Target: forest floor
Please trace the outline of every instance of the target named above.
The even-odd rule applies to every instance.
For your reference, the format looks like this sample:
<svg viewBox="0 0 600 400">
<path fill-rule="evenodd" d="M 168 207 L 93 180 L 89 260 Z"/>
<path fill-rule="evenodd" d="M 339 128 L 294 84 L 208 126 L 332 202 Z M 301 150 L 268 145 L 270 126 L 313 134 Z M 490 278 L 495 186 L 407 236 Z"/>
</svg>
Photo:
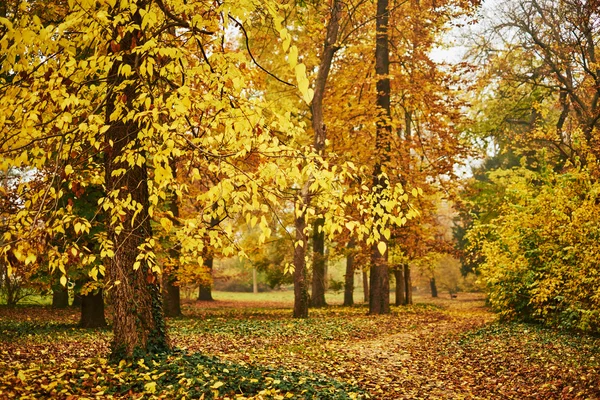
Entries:
<svg viewBox="0 0 600 400">
<path fill-rule="evenodd" d="M 499 323 L 484 305 L 483 296 L 475 294 L 461 294 L 455 299 L 416 298 L 417 304 L 407 307 L 392 307 L 392 314 L 384 316 L 366 316 L 366 306 L 311 309 L 310 318 L 303 320 L 292 319 L 289 305 L 277 302 L 261 303 L 247 301 L 185 302 L 184 317 L 169 320 L 171 341 L 178 351 L 170 355 L 128 363 L 111 364 L 107 362 L 111 330 L 82 330 L 77 328 L 78 313 L 76 309 L 58 310 L 42 307 L 0 308 L 0 398 L 104 398 L 115 397 L 138 398 L 292 398 L 455 399 L 600 399 L 600 338 L 556 331 L 529 324 Z"/>
</svg>

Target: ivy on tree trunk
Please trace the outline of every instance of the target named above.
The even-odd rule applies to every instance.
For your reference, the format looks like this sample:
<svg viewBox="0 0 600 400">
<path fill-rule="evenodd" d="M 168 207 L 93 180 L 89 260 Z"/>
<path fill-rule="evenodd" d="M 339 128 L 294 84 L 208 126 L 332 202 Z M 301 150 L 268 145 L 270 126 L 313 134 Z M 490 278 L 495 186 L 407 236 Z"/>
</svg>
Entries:
<svg viewBox="0 0 600 400">
<path fill-rule="evenodd" d="M 121 223 L 119 232 L 115 228 L 115 224 L 107 223 L 108 238 L 113 244 L 114 255 L 106 260 L 109 292 L 113 308 L 113 326 L 112 359 L 117 360 L 124 357 L 131 357 L 143 354 L 164 352 L 170 349 L 168 342 L 160 289 L 157 274 L 146 260 L 138 260 L 142 245 L 152 238 L 149 211 L 148 171 L 146 163 L 130 163 L 128 158 L 140 153 L 142 146 L 138 137 L 139 128 L 132 118 L 126 118 L 126 111 L 121 111 L 120 116 L 115 119 L 111 116 L 115 111 L 118 102 L 125 102 L 124 110 L 133 110 L 138 91 L 135 79 L 125 79 L 121 72 L 126 65 L 130 71 L 136 71 L 138 61 L 137 55 L 129 53 L 121 53 L 121 59 L 116 59 L 107 77 L 109 89 L 106 105 L 106 123 L 109 127 L 105 135 L 105 180 L 109 199 L 116 204 L 123 202 L 128 203 L 134 207 L 122 207 L 118 216 L 113 208 L 113 218 L 118 218 Z M 119 44 L 120 48 L 130 48 L 144 43 L 144 33 L 138 29 L 122 31 L 115 27 L 114 38 L 121 37 Z M 141 26 L 142 20 L 140 13 L 146 6 L 146 2 L 138 1 L 136 12 L 131 15 L 132 20 L 137 26 Z M 140 262 L 135 269 L 136 262 Z"/>
</svg>

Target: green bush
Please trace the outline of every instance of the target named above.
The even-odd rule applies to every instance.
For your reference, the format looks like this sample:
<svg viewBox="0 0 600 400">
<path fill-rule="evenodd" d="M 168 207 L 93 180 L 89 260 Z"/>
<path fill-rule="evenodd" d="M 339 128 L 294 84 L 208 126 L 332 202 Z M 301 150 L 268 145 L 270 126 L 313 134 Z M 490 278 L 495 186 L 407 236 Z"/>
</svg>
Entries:
<svg viewBox="0 0 600 400">
<path fill-rule="evenodd" d="M 580 171 L 560 175 L 550 171 L 535 172 L 521 168 L 509 171 L 498 171 L 490 173 L 491 181 L 503 186 L 504 197 L 498 211 L 498 217 L 486 224 L 475 222 L 467 236 L 481 255 L 482 262 L 478 267 L 480 278 L 486 286 L 490 303 L 503 317 L 542 322 L 548 325 L 570 329 L 598 332 L 600 325 L 600 275 L 599 271 L 600 247 L 600 184 L 593 182 L 588 173 Z"/>
</svg>

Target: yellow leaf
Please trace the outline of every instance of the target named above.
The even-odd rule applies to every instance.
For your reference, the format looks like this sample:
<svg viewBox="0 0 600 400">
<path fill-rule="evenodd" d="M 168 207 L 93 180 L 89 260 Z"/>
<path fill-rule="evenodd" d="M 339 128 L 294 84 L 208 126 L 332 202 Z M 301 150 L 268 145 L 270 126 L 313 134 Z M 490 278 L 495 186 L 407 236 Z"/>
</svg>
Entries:
<svg viewBox="0 0 600 400">
<path fill-rule="evenodd" d="M 145 384 L 144 387 L 145 391 L 151 393 L 155 393 L 156 391 L 156 382 L 152 381 Z"/>
<path fill-rule="evenodd" d="M 288 59 L 288 64 L 289 62 L 291 68 L 295 68 L 297 64 L 298 52 L 298 48 L 295 46 L 291 46 L 289 50 Z"/>
<path fill-rule="evenodd" d="M 167 218 L 164 217 L 160 219 L 160 223 L 163 228 L 166 232 L 169 232 L 171 230 L 172 226 L 172 222 Z"/>
<path fill-rule="evenodd" d="M 26 381 L 26 377 L 23 371 L 22 370 L 18 370 L 20 371 L 17 374 L 17 378 L 21 380 L 24 383 Z"/>
<path fill-rule="evenodd" d="M 70 164 L 65 167 L 65 174 L 68 175 L 72 174 L 74 170 L 73 171 L 73 167 Z"/>
<path fill-rule="evenodd" d="M 386 243 L 382 241 L 378 243 L 377 248 L 381 255 L 384 255 L 387 248 L 387 247 Z"/>
<path fill-rule="evenodd" d="M 67 279 L 65 275 L 62 275 L 60 278 L 60 283 L 62 286 L 66 286 L 67 282 Z"/>
<path fill-rule="evenodd" d="M 218 381 L 214 383 L 211 387 L 213 389 L 217 389 L 222 386 L 223 386 L 224 383 L 220 381 Z"/>
</svg>

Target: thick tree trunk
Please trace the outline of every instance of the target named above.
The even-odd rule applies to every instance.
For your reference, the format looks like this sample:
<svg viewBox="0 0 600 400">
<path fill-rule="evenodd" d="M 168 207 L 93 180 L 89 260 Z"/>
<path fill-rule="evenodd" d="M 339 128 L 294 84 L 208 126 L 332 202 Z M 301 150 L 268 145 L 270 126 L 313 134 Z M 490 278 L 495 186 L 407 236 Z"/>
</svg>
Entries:
<svg viewBox="0 0 600 400">
<path fill-rule="evenodd" d="M 382 314 L 386 314 L 390 312 L 389 301 L 389 276 L 387 264 L 387 254 L 381 255 L 376 248 L 372 254 L 371 262 L 370 279 L 369 313 L 373 315 Z"/>
<path fill-rule="evenodd" d="M 405 289 L 404 272 L 403 274 L 402 266 L 398 266 L 394 271 L 395 281 L 396 281 L 395 290 L 395 305 L 399 306 L 406 304 Z"/>
<path fill-rule="evenodd" d="M 369 301 L 369 275 L 367 271 L 366 271 L 363 266 L 362 272 L 363 290 L 364 295 L 363 298 L 363 302 L 366 303 Z"/>
<path fill-rule="evenodd" d="M 438 297 L 438 293 L 435 279 L 433 276 L 430 280 L 430 285 L 431 293 L 432 297 L 436 298 Z"/>
<path fill-rule="evenodd" d="M 323 114 L 323 100 L 327 81 L 334 54 L 339 48 L 335 46 L 339 29 L 339 22 L 342 10 L 342 3 L 338 0 L 333 0 L 330 18 L 327 27 L 327 31 L 317 77 L 314 89 L 314 96 L 311 104 L 312 114 L 312 125 L 314 133 L 314 148 L 316 153 L 323 157 L 326 138 L 326 131 Z M 325 279 L 325 271 L 324 234 L 323 230 L 324 222 L 324 218 L 317 218 L 313 225 L 313 266 L 312 289 L 311 305 L 314 307 L 322 307 L 326 306 L 325 295 L 326 286 Z"/>
<path fill-rule="evenodd" d="M 294 265 L 294 309 L 293 316 L 296 318 L 307 318 L 309 301 L 306 274 L 306 255 L 307 241 L 305 213 L 296 211 L 298 214 L 295 219 L 295 226 L 296 236 L 294 246 L 294 257 L 293 261 Z M 304 207 L 304 204 L 307 204 L 308 192 L 308 182 L 302 187 L 301 199 L 297 202 L 296 207 Z"/>
<path fill-rule="evenodd" d="M 68 307 L 69 303 L 69 297 L 67 288 L 61 285 L 57 285 L 52 288 L 53 295 L 52 298 L 52 308 L 64 308 Z"/>
<path fill-rule="evenodd" d="M 214 301 L 212 294 L 212 288 L 210 282 L 212 282 L 212 273 L 214 261 L 214 256 L 213 258 L 212 252 L 204 261 L 204 266 L 206 267 L 207 271 L 211 278 L 211 279 L 207 280 L 208 284 L 201 283 L 199 286 L 198 301 Z"/>
<path fill-rule="evenodd" d="M 405 304 L 413 304 L 412 295 L 412 283 L 410 271 L 410 268 L 408 264 L 404 264 L 404 275 L 405 293 L 406 297 L 405 302 Z"/>
<path fill-rule="evenodd" d="M 377 105 L 382 114 L 377 122 L 375 152 L 378 156 L 378 160 L 374 167 L 373 174 L 373 190 L 378 196 L 378 202 L 383 202 L 382 193 L 387 185 L 386 179 L 383 175 L 383 167 L 389 160 L 391 132 L 390 117 L 390 92 L 389 67 L 388 25 L 389 15 L 388 6 L 389 0 L 377 0 L 376 29 L 376 70 L 377 80 L 376 84 L 377 92 Z M 388 253 L 387 249 L 381 254 L 376 243 L 372 246 L 371 253 L 370 287 L 369 306 L 369 314 L 386 314 L 390 312 L 389 301 L 389 271 L 387 257 Z"/>
<path fill-rule="evenodd" d="M 73 307 L 80 308 L 82 303 L 82 295 L 76 292 L 75 292 L 73 297 L 73 301 L 71 305 Z"/>
<path fill-rule="evenodd" d="M 148 173 L 146 164 L 130 163 L 129 159 L 140 156 L 143 151 L 138 136 L 140 130 L 136 123 L 127 113 L 135 108 L 133 103 L 138 95 L 138 88 L 135 84 L 139 55 L 123 51 L 114 62 L 107 78 L 108 93 L 106 104 L 106 123 L 109 127 L 105 139 L 105 179 L 107 191 L 106 201 L 112 204 L 107 225 L 108 238 L 113 246 L 114 256 L 105 260 L 109 289 L 113 311 L 113 337 L 111 359 L 116 360 L 151 353 L 167 352 L 170 348 L 168 342 L 157 270 L 143 260 L 138 260 L 141 251 L 140 246 L 145 244 L 152 238 L 149 211 Z M 115 27 L 114 38 L 120 38 L 117 48 L 130 49 L 136 45 L 143 45 L 144 33 L 136 29 L 126 30 Z M 138 8 L 130 18 L 140 27 L 142 20 L 139 10 L 146 8 L 145 2 L 138 2 Z M 118 74 L 124 64 L 134 74 L 123 88 L 125 77 Z M 123 108 L 116 117 L 112 116 L 119 101 Z M 114 12 L 120 13 L 117 5 Z M 133 207 L 122 207 L 121 203 Z"/>
<path fill-rule="evenodd" d="M 355 244 L 352 238 L 347 245 L 348 252 L 346 260 L 345 282 L 344 289 L 344 306 L 350 306 L 354 305 L 353 295 L 354 291 L 354 251 Z"/>
<path fill-rule="evenodd" d="M 80 327 L 85 328 L 98 328 L 107 326 L 104 309 L 104 301 L 102 289 L 99 289 L 96 293 L 92 292 L 80 296 L 81 300 L 81 318 L 79 324 Z"/>
</svg>

